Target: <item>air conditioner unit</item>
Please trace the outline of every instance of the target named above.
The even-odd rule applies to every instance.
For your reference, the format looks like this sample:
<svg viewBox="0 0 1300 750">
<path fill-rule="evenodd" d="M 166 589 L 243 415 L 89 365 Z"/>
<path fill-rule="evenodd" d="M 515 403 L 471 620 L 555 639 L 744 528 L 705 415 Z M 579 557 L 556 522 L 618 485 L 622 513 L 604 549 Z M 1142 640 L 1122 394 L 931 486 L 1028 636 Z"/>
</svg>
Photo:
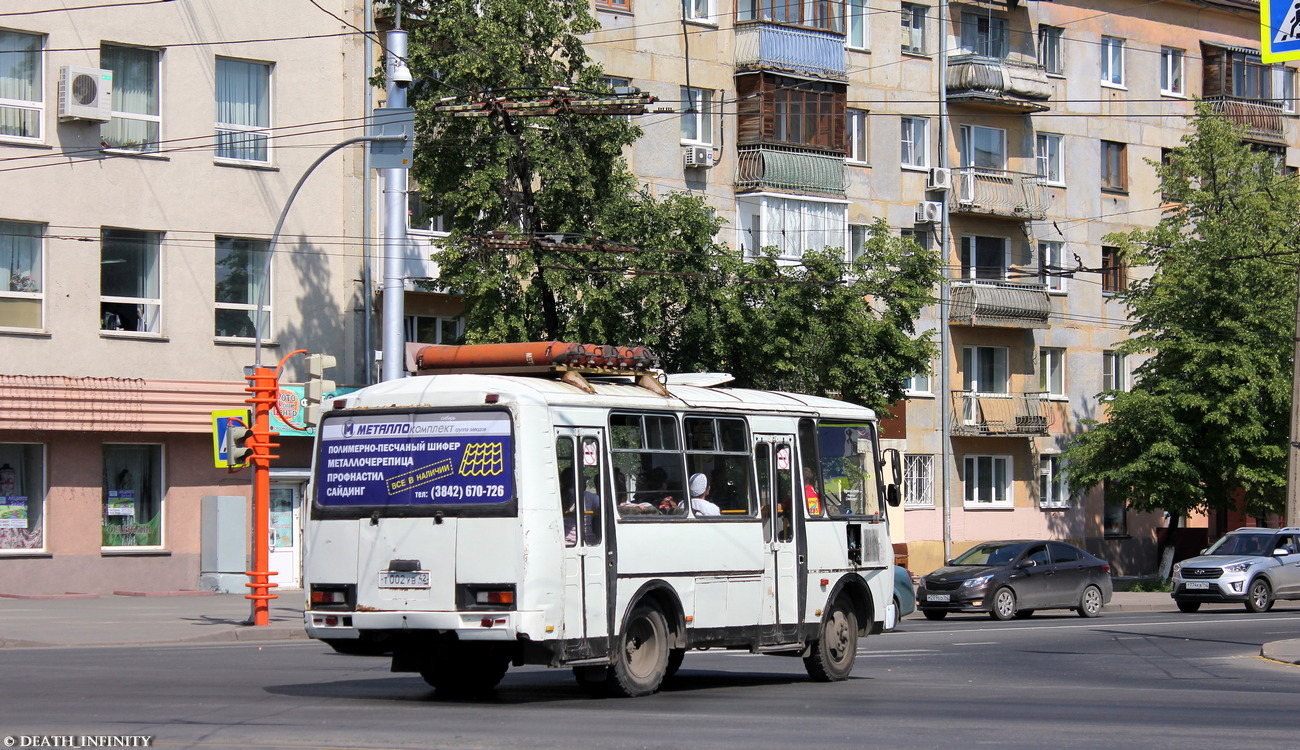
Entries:
<svg viewBox="0 0 1300 750">
<path fill-rule="evenodd" d="M 951 172 L 948 168 L 936 167 L 930 170 L 926 189 L 940 191 L 950 190 L 952 185 Z"/>
<path fill-rule="evenodd" d="M 61 67 L 58 88 L 58 117 L 60 121 L 79 120 L 98 122 L 108 122 L 111 118 L 111 109 L 113 74 L 110 70 L 69 65 Z"/>
<path fill-rule="evenodd" d="M 706 146 L 684 146 L 683 153 L 684 166 L 688 168 L 711 168 L 714 164 L 714 157 L 713 148 Z"/>
<path fill-rule="evenodd" d="M 935 223 L 940 221 L 942 213 L 942 203 L 934 201 L 919 201 L 916 206 L 915 221 L 918 223 Z"/>
</svg>

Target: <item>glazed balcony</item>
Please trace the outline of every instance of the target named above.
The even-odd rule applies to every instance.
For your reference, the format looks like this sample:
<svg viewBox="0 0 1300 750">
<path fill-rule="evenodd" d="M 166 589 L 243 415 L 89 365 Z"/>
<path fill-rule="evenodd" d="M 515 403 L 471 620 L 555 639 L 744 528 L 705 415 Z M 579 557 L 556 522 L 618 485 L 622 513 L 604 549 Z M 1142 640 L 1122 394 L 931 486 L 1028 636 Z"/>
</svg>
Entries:
<svg viewBox="0 0 1300 750">
<path fill-rule="evenodd" d="M 1003 59 L 968 54 L 951 57 L 948 62 L 946 83 L 949 103 L 975 105 L 987 109 L 1023 113 L 1041 112 L 1051 109 L 1046 102 L 1052 98 L 1053 85 L 1040 66 Z"/>
<path fill-rule="evenodd" d="M 1231 96 L 1214 96 L 1203 99 L 1211 109 L 1244 129 L 1244 136 L 1246 140 L 1265 144 L 1287 146 L 1286 119 L 1282 106 L 1271 100 L 1248 99 Z"/>
<path fill-rule="evenodd" d="M 1050 299 L 1046 286 L 1042 284 L 1030 284 L 978 279 L 954 282 L 950 292 L 949 324 L 980 326 L 1037 329 L 1050 327 L 1048 322 L 1051 310 Z"/>
<path fill-rule="evenodd" d="M 837 34 L 765 23 L 745 23 L 737 25 L 735 33 L 736 68 L 742 71 L 769 70 L 841 81 L 847 80 L 846 70 L 844 36 Z"/>
<path fill-rule="evenodd" d="M 774 191 L 844 198 L 845 190 L 844 154 L 809 151 L 792 147 L 765 144 L 739 145 L 735 183 L 735 192 Z"/>
<path fill-rule="evenodd" d="M 951 411 L 950 434 L 956 436 L 974 436 L 1027 437 L 1047 435 L 1050 415 L 1048 393 L 992 393 L 968 391 L 952 391 L 951 396 Z"/>
<path fill-rule="evenodd" d="M 951 208 L 952 213 L 967 214 L 978 214 L 1023 220 L 1040 220 L 1045 217 L 1048 197 L 1043 185 L 1043 178 L 1036 175 L 973 167 L 964 167 L 953 170 L 954 198 Z"/>
</svg>

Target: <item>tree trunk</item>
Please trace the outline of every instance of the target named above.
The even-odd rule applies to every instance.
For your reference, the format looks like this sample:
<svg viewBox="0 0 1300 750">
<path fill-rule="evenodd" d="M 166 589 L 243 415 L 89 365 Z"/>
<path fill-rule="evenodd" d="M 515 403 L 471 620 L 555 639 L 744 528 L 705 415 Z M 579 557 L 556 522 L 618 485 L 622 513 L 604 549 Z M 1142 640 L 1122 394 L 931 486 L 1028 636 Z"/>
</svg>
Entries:
<svg viewBox="0 0 1300 750">
<path fill-rule="evenodd" d="M 1181 515 L 1170 513 L 1170 524 L 1165 535 L 1160 552 L 1159 576 L 1162 581 L 1169 580 L 1172 574 L 1172 570 L 1181 524 Z"/>
</svg>

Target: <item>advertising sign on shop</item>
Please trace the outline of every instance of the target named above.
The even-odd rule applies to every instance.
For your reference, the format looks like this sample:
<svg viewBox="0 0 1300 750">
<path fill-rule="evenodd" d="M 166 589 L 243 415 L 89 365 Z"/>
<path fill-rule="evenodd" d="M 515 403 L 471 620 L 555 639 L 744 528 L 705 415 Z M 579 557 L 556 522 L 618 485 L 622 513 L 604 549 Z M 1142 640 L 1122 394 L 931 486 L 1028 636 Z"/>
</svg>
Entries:
<svg viewBox="0 0 1300 750">
<path fill-rule="evenodd" d="M 28 518 L 27 497 L 21 496 L 6 495 L 0 497 L 0 528 L 7 528 L 26 529 L 28 525 Z"/>
</svg>

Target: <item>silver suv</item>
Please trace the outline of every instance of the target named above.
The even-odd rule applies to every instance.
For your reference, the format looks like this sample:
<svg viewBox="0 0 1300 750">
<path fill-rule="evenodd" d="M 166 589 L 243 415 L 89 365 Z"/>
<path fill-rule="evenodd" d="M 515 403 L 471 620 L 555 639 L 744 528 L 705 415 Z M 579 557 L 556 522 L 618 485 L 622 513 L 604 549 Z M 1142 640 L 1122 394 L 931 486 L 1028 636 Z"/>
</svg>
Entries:
<svg viewBox="0 0 1300 750">
<path fill-rule="evenodd" d="M 1172 596 L 1181 612 L 1196 612 L 1203 602 L 1242 603 L 1249 612 L 1263 612 L 1269 610 L 1276 599 L 1300 600 L 1300 528 L 1267 529 L 1251 527 L 1231 531 L 1198 556 L 1174 565 L 1172 579 Z"/>
</svg>

